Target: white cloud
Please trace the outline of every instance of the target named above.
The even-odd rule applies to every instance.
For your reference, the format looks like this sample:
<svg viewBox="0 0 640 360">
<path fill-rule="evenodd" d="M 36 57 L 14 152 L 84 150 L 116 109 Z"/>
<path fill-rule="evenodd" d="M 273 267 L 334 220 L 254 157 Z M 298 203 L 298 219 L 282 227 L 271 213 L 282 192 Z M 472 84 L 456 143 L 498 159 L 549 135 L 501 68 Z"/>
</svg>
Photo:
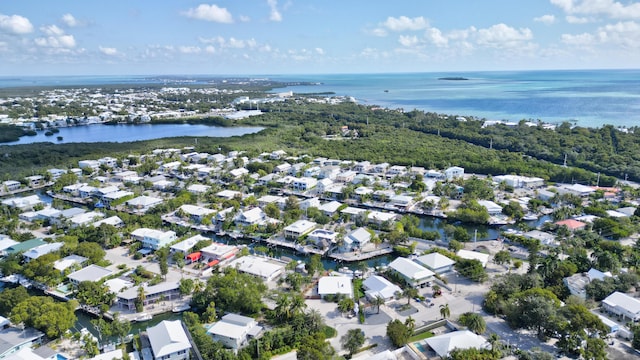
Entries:
<svg viewBox="0 0 640 360">
<path fill-rule="evenodd" d="M 216 51 L 215 47 L 211 45 L 209 45 L 205 47 L 205 52 L 211 54 L 215 53 Z"/>
<path fill-rule="evenodd" d="M 118 51 L 116 48 L 112 47 L 107 47 L 99 46 L 99 50 L 102 54 L 110 56 L 113 56 L 118 55 Z"/>
<path fill-rule="evenodd" d="M 277 0 L 267 0 L 267 2 L 270 8 L 270 16 L 269 18 L 271 21 L 278 22 L 282 21 L 282 16 L 280 12 L 278 11 L 277 6 Z"/>
<path fill-rule="evenodd" d="M 315 48 L 316 53 L 320 55 L 324 55 L 324 50 L 321 48 Z"/>
<path fill-rule="evenodd" d="M 64 35 L 64 30 L 55 25 L 51 25 L 49 26 L 45 26 L 41 27 L 41 31 L 43 31 L 46 35 L 53 36 L 59 36 Z"/>
<path fill-rule="evenodd" d="M 371 29 L 370 33 L 375 36 L 381 37 L 385 37 L 388 34 L 386 30 L 382 28 L 376 28 L 372 30 Z"/>
<path fill-rule="evenodd" d="M 0 14 L 0 31 L 7 32 L 13 34 L 25 34 L 33 32 L 34 28 L 29 19 L 19 15 L 9 15 Z"/>
<path fill-rule="evenodd" d="M 76 45 L 75 38 L 71 35 L 63 35 L 61 36 L 56 36 L 40 37 L 35 39 L 35 44 L 41 47 L 60 48 L 74 48 Z"/>
<path fill-rule="evenodd" d="M 568 45 L 579 46 L 589 46 L 594 44 L 595 39 L 593 35 L 586 33 L 576 35 L 568 34 L 563 34 L 561 37 L 562 42 Z"/>
<path fill-rule="evenodd" d="M 428 29 L 425 36 L 426 36 L 429 41 L 438 47 L 444 47 L 448 45 L 448 38 L 444 36 L 440 30 L 436 28 L 432 28 Z"/>
<path fill-rule="evenodd" d="M 230 12 L 225 8 L 221 8 L 214 4 L 209 5 L 207 4 L 201 4 L 195 8 L 191 8 L 181 14 L 187 17 L 202 20 L 221 23 L 233 23 L 233 18 Z"/>
<path fill-rule="evenodd" d="M 481 29 L 477 31 L 477 37 L 476 39 L 478 44 L 498 48 L 516 46 L 524 41 L 532 39 L 533 35 L 530 29 L 526 28 L 515 29 L 503 23 L 500 23 L 485 29 Z"/>
<path fill-rule="evenodd" d="M 565 13 L 575 15 L 598 15 L 616 19 L 640 19 L 640 3 L 636 2 L 629 2 L 628 4 L 624 4 L 618 1 L 610 0 L 551 0 L 552 4 L 557 6 L 562 9 Z"/>
<path fill-rule="evenodd" d="M 593 20 L 587 17 L 579 17 L 572 15 L 567 15 L 565 18 L 566 21 L 571 24 L 583 24 L 588 23 L 592 21 Z"/>
<path fill-rule="evenodd" d="M 76 47 L 76 42 L 74 36 L 72 35 L 65 34 L 64 30 L 55 25 L 50 25 L 41 27 L 40 30 L 47 36 L 43 37 L 37 37 L 34 41 L 37 46 L 44 47 L 62 49 L 68 49 Z"/>
<path fill-rule="evenodd" d="M 72 14 L 68 13 L 66 14 L 64 14 L 61 19 L 63 23 L 69 27 L 76 27 L 81 25 L 81 22 L 76 19 Z"/>
<path fill-rule="evenodd" d="M 594 34 L 584 33 L 575 35 L 571 34 L 563 34 L 562 39 L 563 43 L 570 45 L 582 47 L 594 47 L 599 45 L 608 46 L 619 46 L 625 48 L 636 49 L 640 49 L 640 24 L 633 21 L 626 21 L 613 24 L 608 24 L 597 29 Z"/>
<path fill-rule="evenodd" d="M 405 47 L 412 47 L 420 43 L 416 35 L 410 36 L 400 35 L 398 40 L 401 45 Z"/>
<path fill-rule="evenodd" d="M 249 16 L 241 15 L 240 14 L 239 19 L 242 22 L 248 22 L 250 21 L 250 17 Z"/>
<path fill-rule="evenodd" d="M 197 46 L 181 46 L 177 48 L 179 52 L 185 54 L 197 54 L 201 52 L 201 48 Z"/>
<path fill-rule="evenodd" d="M 233 48 L 237 49 L 248 48 L 256 48 L 258 45 L 257 41 L 253 38 L 245 40 L 241 39 L 237 39 L 231 36 L 228 40 L 220 36 L 209 38 L 200 37 L 199 41 L 204 44 L 213 44 L 218 45 L 218 47 L 222 49 L 227 48 Z"/>
<path fill-rule="evenodd" d="M 544 24 L 549 25 L 554 23 L 555 21 L 556 20 L 554 15 L 547 14 L 542 16 L 534 18 L 534 21 L 543 23 Z"/>
<path fill-rule="evenodd" d="M 428 22 L 423 16 L 411 18 L 405 16 L 401 16 L 398 18 L 392 17 L 388 17 L 386 21 L 382 25 L 386 28 L 392 31 L 405 31 L 410 30 L 415 31 L 425 29 L 429 26 Z"/>
</svg>

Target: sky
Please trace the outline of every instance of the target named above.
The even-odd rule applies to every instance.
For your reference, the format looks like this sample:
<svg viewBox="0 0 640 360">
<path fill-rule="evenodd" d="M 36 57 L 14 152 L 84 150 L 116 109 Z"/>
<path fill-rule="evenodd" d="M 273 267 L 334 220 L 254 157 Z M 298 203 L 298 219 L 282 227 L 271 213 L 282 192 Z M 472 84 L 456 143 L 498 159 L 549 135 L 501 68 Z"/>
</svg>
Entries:
<svg viewBox="0 0 640 360">
<path fill-rule="evenodd" d="M 115 1 L 73 0 L 3 0 L 0 7 L 0 76 L 79 75 L 214 74 L 219 75 L 428 72 L 561 69 L 597 69 L 638 68 L 640 63 L 640 1 L 612 0 L 307 0 L 220 0 L 211 2 L 156 0 Z"/>
</svg>

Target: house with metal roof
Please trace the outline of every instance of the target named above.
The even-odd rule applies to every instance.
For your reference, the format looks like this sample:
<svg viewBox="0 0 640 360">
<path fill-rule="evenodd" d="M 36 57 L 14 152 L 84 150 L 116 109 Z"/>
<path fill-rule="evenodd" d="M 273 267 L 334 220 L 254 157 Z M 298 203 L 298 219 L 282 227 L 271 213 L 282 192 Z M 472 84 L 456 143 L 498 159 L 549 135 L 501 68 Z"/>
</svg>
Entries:
<svg viewBox="0 0 640 360">
<path fill-rule="evenodd" d="M 49 243 L 34 247 L 24 253 L 23 255 L 25 262 L 36 259 L 42 256 L 59 250 L 65 244 L 60 242 L 61 243 Z"/>
<path fill-rule="evenodd" d="M 74 272 L 68 275 L 67 277 L 72 284 L 77 285 L 84 281 L 88 281 L 95 282 L 99 281 L 106 277 L 107 277 L 114 273 L 110 270 L 100 266 L 93 264 Z"/>
<path fill-rule="evenodd" d="M 392 283 L 383 277 L 378 275 L 374 275 L 369 277 L 363 281 L 363 286 L 365 290 L 365 295 L 367 299 L 372 300 L 378 297 L 382 298 L 387 302 L 395 299 L 395 294 L 398 292 L 402 292 L 402 289 L 398 286 Z"/>
<path fill-rule="evenodd" d="M 416 263 L 409 259 L 401 257 L 398 257 L 388 265 L 390 268 L 404 279 L 407 284 L 413 287 L 424 287 L 434 278 L 435 273 L 428 269 Z"/>
<path fill-rule="evenodd" d="M 155 326 L 147 328 L 147 334 L 153 355 L 154 359 L 158 359 L 185 360 L 190 359 L 190 353 L 192 347 L 186 332 L 180 320 L 171 321 L 165 320 Z"/>
<path fill-rule="evenodd" d="M 324 276 L 319 279 L 318 284 L 318 295 L 323 298 L 328 295 L 343 295 L 350 298 L 353 298 L 353 290 L 352 279 L 347 276 Z"/>
<path fill-rule="evenodd" d="M 445 274 L 452 271 L 455 265 L 455 261 L 439 253 L 435 252 L 429 254 L 423 255 L 415 259 L 416 262 L 421 265 L 424 266 L 434 272 L 440 274 Z"/>
<path fill-rule="evenodd" d="M 238 349 L 247 344 L 249 339 L 260 334 L 262 327 L 258 325 L 255 319 L 248 317 L 230 313 L 222 317 L 221 320 L 217 322 L 206 331 L 213 339 L 222 343 L 225 348 Z"/>
<path fill-rule="evenodd" d="M 616 291 L 602 301 L 602 307 L 607 311 L 625 319 L 633 321 L 640 321 L 640 300 L 623 293 Z"/>
</svg>

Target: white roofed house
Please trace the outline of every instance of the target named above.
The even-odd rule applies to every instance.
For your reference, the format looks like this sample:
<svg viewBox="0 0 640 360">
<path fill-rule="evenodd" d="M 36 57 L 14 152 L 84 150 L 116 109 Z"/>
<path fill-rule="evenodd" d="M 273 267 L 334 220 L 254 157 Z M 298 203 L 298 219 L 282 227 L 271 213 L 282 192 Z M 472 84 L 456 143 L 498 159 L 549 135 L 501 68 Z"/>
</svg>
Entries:
<svg viewBox="0 0 640 360">
<path fill-rule="evenodd" d="M 239 269 L 237 270 L 263 279 L 267 281 L 272 281 L 274 280 L 285 272 L 285 263 L 276 260 L 253 256 L 244 256 L 235 259 L 229 263 L 228 267 Z"/>
<path fill-rule="evenodd" d="M 176 240 L 176 233 L 173 231 L 163 231 L 152 229 L 144 228 L 140 228 L 131 232 L 131 236 L 135 239 L 142 242 L 144 248 L 148 248 L 154 250 L 158 250 L 158 249 L 168 245 L 172 242 Z"/>
<path fill-rule="evenodd" d="M 249 173 L 249 171 L 245 168 L 239 168 L 229 171 L 229 173 L 233 178 L 239 178 Z"/>
<path fill-rule="evenodd" d="M 185 256 L 190 253 L 192 248 L 200 241 L 212 241 L 210 239 L 198 234 L 198 235 L 193 236 L 173 245 L 171 245 L 170 250 L 171 253 L 180 252 Z"/>
<path fill-rule="evenodd" d="M 207 185 L 199 184 L 192 184 L 187 187 L 187 191 L 188 191 L 194 194 L 199 195 L 204 194 L 211 189 L 211 186 Z"/>
<path fill-rule="evenodd" d="M 291 187 L 295 190 L 302 191 L 306 191 L 311 189 L 315 187 L 317 183 L 317 179 L 313 178 L 304 177 L 302 178 L 296 178 L 293 182 Z"/>
<path fill-rule="evenodd" d="M 316 223 L 311 221 L 305 220 L 299 220 L 284 228 L 284 237 L 288 239 L 297 239 L 311 232 L 317 225 Z"/>
<path fill-rule="evenodd" d="M 54 243 L 50 243 L 37 246 L 23 253 L 23 257 L 25 262 L 29 262 L 30 260 L 34 260 L 44 255 L 60 250 L 65 243 L 59 242 Z"/>
<path fill-rule="evenodd" d="M 359 250 L 364 246 L 370 242 L 372 238 L 372 234 L 366 229 L 361 227 L 352 231 L 344 237 L 341 251 L 348 252 Z"/>
<path fill-rule="evenodd" d="M 440 275 L 450 272 L 454 269 L 455 261 L 439 253 L 436 252 L 424 255 L 417 258 L 416 262 L 422 265 Z"/>
<path fill-rule="evenodd" d="M 416 288 L 426 286 L 429 282 L 433 280 L 435 274 L 430 270 L 406 258 L 398 257 L 388 265 L 392 270 L 402 277 L 409 286 Z"/>
<path fill-rule="evenodd" d="M 93 264 L 72 273 L 67 276 L 70 282 L 75 285 L 79 285 L 81 282 L 86 281 L 96 282 L 102 280 L 102 279 L 111 275 L 112 271 L 97 265 Z"/>
<path fill-rule="evenodd" d="M 465 168 L 453 166 L 455 167 L 450 167 L 445 170 L 444 172 L 444 176 L 446 180 L 451 180 L 455 178 L 459 178 L 464 176 L 464 169 Z"/>
<path fill-rule="evenodd" d="M 395 299 L 395 294 L 403 291 L 400 287 L 392 283 L 383 277 L 378 275 L 374 275 L 369 277 L 363 281 L 363 286 L 365 290 L 365 296 L 371 301 L 378 297 L 384 298 L 385 302 L 391 301 Z"/>
<path fill-rule="evenodd" d="M 153 358 L 157 360 L 187 360 L 191 358 L 190 353 L 192 347 L 186 332 L 180 320 L 171 321 L 165 320 L 155 326 L 147 328 L 147 335 L 153 354 Z"/>
<path fill-rule="evenodd" d="M 261 225 L 265 222 L 266 218 L 266 214 L 265 214 L 260 207 L 256 207 L 248 210 L 241 211 L 237 214 L 234 220 L 237 225 L 242 226 Z"/>
<path fill-rule="evenodd" d="M 337 235 L 339 234 L 331 230 L 323 229 L 316 229 L 308 234 L 308 241 L 312 242 L 316 248 L 324 250 L 328 249 L 331 245 L 331 244 L 336 242 Z"/>
<path fill-rule="evenodd" d="M 152 208 L 162 203 L 163 199 L 158 198 L 149 196 L 143 196 L 145 195 L 128 200 L 125 204 L 137 212 L 141 213 L 145 213 Z"/>
<path fill-rule="evenodd" d="M 150 305 L 160 301 L 176 299 L 180 296 L 179 287 L 179 282 L 166 281 L 159 284 L 150 286 L 142 285 L 145 295 L 144 306 Z M 135 303 L 139 296 L 139 287 L 133 286 L 121 292 L 116 295 L 116 302 L 119 307 L 131 310 L 135 309 Z"/>
<path fill-rule="evenodd" d="M 198 206 L 189 204 L 185 204 L 179 207 L 179 211 L 188 216 L 193 222 L 201 223 L 203 219 L 209 215 L 216 213 L 214 210 L 203 207 Z"/>
<path fill-rule="evenodd" d="M 319 279 L 318 284 L 318 295 L 323 298 L 328 295 L 343 295 L 349 298 L 353 298 L 353 291 L 352 278 L 345 276 L 324 276 Z"/>
<path fill-rule="evenodd" d="M 489 215 L 498 215 L 502 213 L 502 207 L 494 202 L 493 201 L 485 200 L 478 200 L 478 204 L 486 208 Z"/>
<path fill-rule="evenodd" d="M 616 315 L 625 320 L 629 320 L 635 322 L 640 321 L 640 300 L 623 293 L 616 291 L 602 301 L 602 306 L 605 311 Z"/>
<path fill-rule="evenodd" d="M 115 202 L 119 200 L 123 200 L 126 198 L 130 198 L 134 196 L 134 193 L 129 191 L 118 190 L 102 195 L 101 199 L 104 205 L 110 205 Z"/>
<path fill-rule="evenodd" d="M 461 258 L 469 260 L 476 260 L 480 261 L 483 267 L 487 267 L 485 266 L 489 263 L 490 255 L 488 254 L 462 249 L 455 254 Z"/>
<path fill-rule="evenodd" d="M 247 344 L 248 340 L 259 335 L 263 328 L 252 318 L 231 313 L 225 315 L 217 322 L 207 330 L 207 334 L 211 336 L 214 340 L 222 343 L 224 347 L 234 349 L 236 350 Z"/>
</svg>

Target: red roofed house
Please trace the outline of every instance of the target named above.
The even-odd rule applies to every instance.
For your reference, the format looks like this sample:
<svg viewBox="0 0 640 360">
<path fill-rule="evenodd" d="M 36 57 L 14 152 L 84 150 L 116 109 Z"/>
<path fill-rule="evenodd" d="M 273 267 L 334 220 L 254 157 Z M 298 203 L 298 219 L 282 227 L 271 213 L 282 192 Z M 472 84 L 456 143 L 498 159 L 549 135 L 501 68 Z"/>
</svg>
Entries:
<svg viewBox="0 0 640 360">
<path fill-rule="evenodd" d="M 586 227 L 586 223 L 572 219 L 567 219 L 565 220 L 559 221 L 555 223 L 555 225 L 560 226 L 566 226 L 571 232 L 584 229 Z"/>
</svg>

